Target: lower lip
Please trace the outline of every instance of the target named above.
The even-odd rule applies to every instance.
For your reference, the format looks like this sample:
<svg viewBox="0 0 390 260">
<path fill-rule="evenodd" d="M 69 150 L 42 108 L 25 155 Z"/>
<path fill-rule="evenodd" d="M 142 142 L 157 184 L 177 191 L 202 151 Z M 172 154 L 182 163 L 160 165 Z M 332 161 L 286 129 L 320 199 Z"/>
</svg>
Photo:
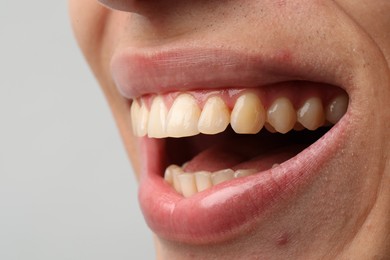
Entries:
<svg viewBox="0 0 390 260">
<path fill-rule="evenodd" d="M 348 113 L 342 120 L 317 141 L 297 155 L 275 168 L 250 176 L 223 183 L 205 191 L 196 194 L 189 198 L 185 198 L 175 192 L 173 188 L 165 182 L 160 173 L 164 172 L 161 156 L 165 152 L 159 140 L 145 138 L 141 139 L 141 150 L 143 161 L 140 183 L 139 200 L 145 219 L 149 226 L 159 237 L 169 240 L 193 244 L 214 243 L 232 239 L 242 234 L 243 230 L 251 230 L 260 220 L 264 213 L 287 199 L 293 199 L 294 195 L 306 186 L 317 176 L 324 165 L 341 146 L 341 142 L 348 124 Z"/>
</svg>

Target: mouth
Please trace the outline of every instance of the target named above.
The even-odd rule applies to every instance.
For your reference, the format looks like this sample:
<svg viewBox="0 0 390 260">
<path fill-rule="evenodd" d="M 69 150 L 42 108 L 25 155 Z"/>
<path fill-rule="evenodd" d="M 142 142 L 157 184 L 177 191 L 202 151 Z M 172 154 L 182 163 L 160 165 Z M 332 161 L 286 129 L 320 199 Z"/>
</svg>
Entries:
<svg viewBox="0 0 390 260">
<path fill-rule="evenodd" d="M 122 94 L 132 99 L 131 114 L 133 133 L 138 137 L 141 157 L 141 169 L 139 199 L 144 216 L 151 229 L 160 237 L 170 240 L 196 244 L 221 242 L 251 231 L 257 222 L 275 207 L 291 199 L 306 187 L 339 147 L 348 123 L 348 112 L 349 96 L 340 83 L 334 82 L 299 76 L 299 69 L 288 67 L 276 68 L 277 73 L 269 69 L 267 76 L 243 77 L 238 81 L 223 70 L 215 72 L 221 81 L 206 79 L 197 87 L 200 81 L 189 79 L 191 69 L 183 72 L 167 83 L 156 84 L 156 74 L 166 70 L 166 60 L 158 65 L 139 66 L 129 74 L 128 57 L 116 62 L 113 67 L 123 77 L 118 81 Z M 142 82 L 132 86 L 119 83 L 139 71 L 141 67 L 146 69 L 140 77 L 144 79 L 145 73 L 153 73 L 149 83 Z M 233 82 L 235 87 L 224 87 L 227 81 Z M 259 85 L 259 77 L 266 83 Z M 125 73 L 117 67 L 128 69 Z M 253 76 L 252 71 L 244 73 Z M 153 56 L 148 61 L 157 59 Z"/>
</svg>

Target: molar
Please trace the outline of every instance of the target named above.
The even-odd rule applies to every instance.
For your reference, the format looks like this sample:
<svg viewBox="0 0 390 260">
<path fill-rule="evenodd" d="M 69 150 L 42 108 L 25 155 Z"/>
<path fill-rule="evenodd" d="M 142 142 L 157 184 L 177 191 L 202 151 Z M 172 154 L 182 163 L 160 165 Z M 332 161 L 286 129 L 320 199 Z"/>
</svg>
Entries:
<svg viewBox="0 0 390 260">
<path fill-rule="evenodd" d="M 342 94 L 333 99 L 328 105 L 326 109 L 326 118 L 330 123 L 335 124 L 339 121 L 346 112 L 348 107 L 348 104 L 349 100 L 347 95 L 343 94 Z"/>
</svg>

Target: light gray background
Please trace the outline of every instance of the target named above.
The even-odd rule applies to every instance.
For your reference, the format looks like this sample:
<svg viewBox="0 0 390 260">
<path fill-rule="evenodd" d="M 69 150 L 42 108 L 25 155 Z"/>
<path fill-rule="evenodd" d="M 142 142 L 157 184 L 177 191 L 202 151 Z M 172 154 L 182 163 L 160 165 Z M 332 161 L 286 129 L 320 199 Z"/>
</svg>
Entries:
<svg viewBox="0 0 390 260">
<path fill-rule="evenodd" d="M 107 104 L 98 86 L 82 57 L 73 38 L 67 15 L 67 4 L 66 0 L 18 1 L 5 0 L 0 9 L 0 260 L 21 259 L 57 260 L 68 259 L 154 259 L 154 252 L 151 234 L 143 220 L 138 206 L 136 182 Z"/>
</svg>

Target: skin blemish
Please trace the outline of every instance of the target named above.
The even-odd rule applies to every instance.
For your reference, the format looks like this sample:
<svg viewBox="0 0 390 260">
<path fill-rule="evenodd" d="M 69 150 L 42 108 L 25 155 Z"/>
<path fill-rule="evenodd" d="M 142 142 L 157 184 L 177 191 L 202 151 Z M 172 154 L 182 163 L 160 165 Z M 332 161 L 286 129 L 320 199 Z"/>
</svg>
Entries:
<svg viewBox="0 0 390 260">
<path fill-rule="evenodd" d="M 282 234 L 278 237 L 276 241 L 276 245 L 280 247 L 282 246 L 286 246 L 290 241 L 290 235 L 288 233 L 284 233 Z"/>
</svg>

